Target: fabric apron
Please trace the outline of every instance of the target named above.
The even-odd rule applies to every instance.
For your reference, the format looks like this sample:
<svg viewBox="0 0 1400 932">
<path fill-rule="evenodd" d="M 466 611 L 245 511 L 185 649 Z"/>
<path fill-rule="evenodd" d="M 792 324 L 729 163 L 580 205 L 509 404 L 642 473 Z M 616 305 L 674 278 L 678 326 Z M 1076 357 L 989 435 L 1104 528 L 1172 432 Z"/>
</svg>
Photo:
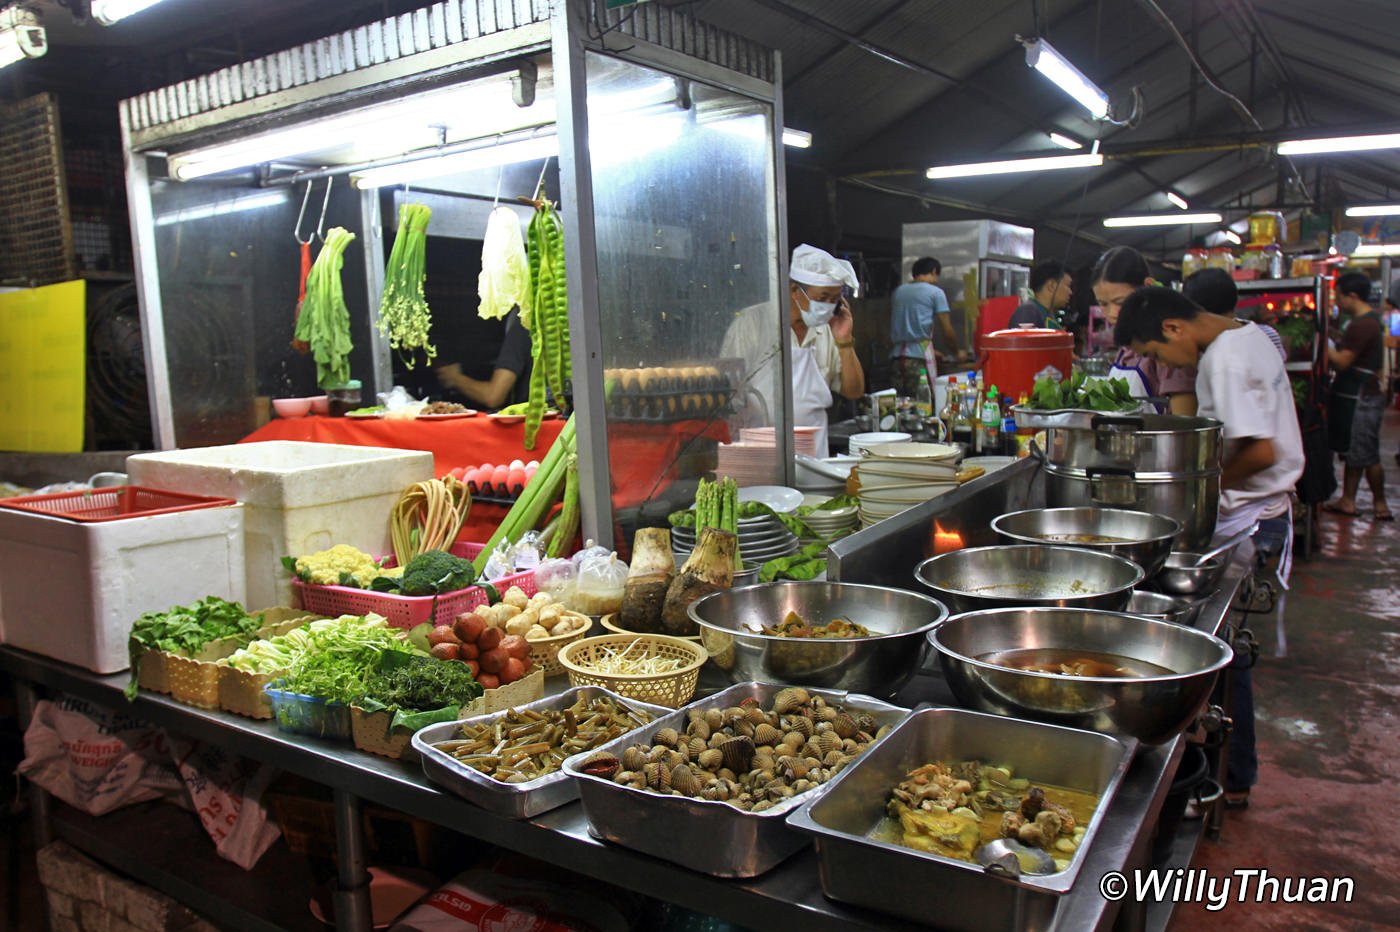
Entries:
<svg viewBox="0 0 1400 932">
<path fill-rule="evenodd" d="M 1121 350 L 1107 374 L 1107 378 L 1121 378 L 1128 382 L 1130 396 L 1145 400 L 1152 397 L 1152 390 L 1148 383 L 1144 374 L 1139 367 L 1121 365 L 1124 354 Z"/>
<path fill-rule="evenodd" d="M 1327 407 L 1329 445 L 1334 452 L 1344 454 L 1350 450 L 1351 429 L 1356 407 L 1362 391 L 1369 380 L 1377 375 L 1374 370 L 1354 365 L 1338 372 L 1334 380 Z"/>
<path fill-rule="evenodd" d="M 792 361 L 793 407 L 793 426 L 804 426 L 821 428 L 815 436 L 815 450 L 818 457 L 828 457 L 827 420 L 827 409 L 834 403 L 829 384 L 821 372 L 813 347 L 794 347 Z"/>
<path fill-rule="evenodd" d="M 1291 572 L 1293 537 L 1293 516 L 1290 498 L 1284 511 L 1267 520 L 1281 519 L 1288 527 L 1275 571 L 1275 576 L 1282 590 L 1277 593 L 1275 612 L 1276 656 L 1286 656 L 1287 640 L 1284 625 L 1284 613 Z M 1260 517 L 1271 503 L 1268 499 L 1249 503 L 1233 511 L 1219 513 L 1212 546 L 1218 545 L 1230 536 L 1248 528 L 1256 521 L 1264 520 Z M 1255 545 L 1251 538 L 1236 546 L 1230 556 L 1231 565 L 1239 564 L 1247 574 L 1254 570 Z"/>
</svg>

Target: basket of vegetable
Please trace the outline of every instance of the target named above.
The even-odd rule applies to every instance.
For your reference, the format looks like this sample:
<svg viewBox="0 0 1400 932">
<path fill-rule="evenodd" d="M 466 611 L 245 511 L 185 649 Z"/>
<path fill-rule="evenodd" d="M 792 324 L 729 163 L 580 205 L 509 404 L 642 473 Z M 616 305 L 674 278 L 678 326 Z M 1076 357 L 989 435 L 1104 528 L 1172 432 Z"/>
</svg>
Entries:
<svg viewBox="0 0 1400 932">
<path fill-rule="evenodd" d="M 264 630 L 264 636 L 217 662 L 218 678 L 217 693 L 219 709 L 254 719 L 268 719 L 273 717 L 272 707 L 264 688 L 270 682 L 284 675 L 310 642 L 310 632 L 330 626 L 333 620 L 303 613 L 300 618 L 290 618 Z"/>
<path fill-rule="evenodd" d="M 133 624 L 129 639 L 129 653 L 131 660 L 131 678 L 126 689 L 127 699 L 134 699 L 138 688 L 172 694 L 176 687 L 175 662 L 196 659 L 215 660 L 254 640 L 263 624 L 261 615 L 249 615 L 240 604 L 211 596 L 187 606 L 177 606 L 163 612 L 146 612 Z M 182 666 L 179 678 L 180 701 L 190 702 L 203 698 L 202 682 Z"/>
<path fill-rule="evenodd" d="M 567 672 L 572 686 L 598 685 L 624 697 L 672 708 L 680 707 L 694 695 L 700 668 L 708 658 L 705 648 L 688 640 L 660 635 L 611 634 L 583 639 L 565 646 L 558 654 L 558 661 Z"/>
<path fill-rule="evenodd" d="M 193 658 L 172 654 L 165 658 L 172 698 L 179 702 L 201 708 L 214 709 L 220 706 L 219 687 L 226 658 L 238 652 L 266 642 L 266 639 L 285 634 L 314 617 L 300 610 L 277 608 L 248 614 L 261 622 L 251 640 L 241 634 L 212 641 Z"/>
<path fill-rule="evenodd" d="M 398 575 L 379 575 L 366 584 L 376 588 L 361 588 L 356 585 L 324 585 L 296 579 L 294 583 L 307 610 L 326 615 L 375 613 L 384 617 L 392 626 L 408 629 L 428 621 L 436 625 L 451 624 L 457 615 L 489 602 L 490 597 L 486 588 L 480 585 L 471 560 L 482 551 L 482 544 L 456 543 L 449 551 L 431 550 L 413 557 Z M 536 590 L 532 572 L 527 571 L 495 580 L 494 586 L 503 588 L 514 585 L 532 595 Z M 397 570 L 394 558 L 386 558 L 381 569 Z"/>
<path fill-rule="evenodd" d="M 351 704 L 351 724 L 352 740 L 357 748 L 389 758 L 417 760 L 417 755 L 410 745 L 413 732 L 428 725 L 457 720 L 462 708 L 482 695 L 483 689 L 465 665 L 396 652 L 382 654 L 378 669 L 366 682 L 364 694 Z"/>
<path fill-rule="evenodd" d="M 516 585 L 505 590 L 500 602 L 458 617 L 452 629 L 460 643 L 459 655 L 467 644 L 479 643 L 484 628 L 494 628 L 500 630 L 499 646 L 512 658 L 518 649 L 514 639 L 524 639 L 528 664 L 542 668 L 547 677 L 564 673 L 556 658 L 561 648 L 586 636 L 592 626 L 589 616 L 570 610 L 547 593 L 529 594 Z M 487 658 L 489 650 L 459 659 L 479 661 L 482 676 L 499 675 L 503 671 L 495 669 L 497 658 Z M 501 675 L 503 686 L 520 677 Z"/>
<path fill-rule="evenodd" d="M 1090 428 L 1094 416 L 1106 413 L 1134 413 L 1151 409 L 1148 403 L 1131 395 L 1128 380 L 1120 378 L 1090 378 L 1083 370 L 1078 370 L 1062 381 L 1049 377 L 1037 378 L 1027 405 L 1012 406 L 1017 426 L 1038 429 L 1053 427 Z"/>
</svg>

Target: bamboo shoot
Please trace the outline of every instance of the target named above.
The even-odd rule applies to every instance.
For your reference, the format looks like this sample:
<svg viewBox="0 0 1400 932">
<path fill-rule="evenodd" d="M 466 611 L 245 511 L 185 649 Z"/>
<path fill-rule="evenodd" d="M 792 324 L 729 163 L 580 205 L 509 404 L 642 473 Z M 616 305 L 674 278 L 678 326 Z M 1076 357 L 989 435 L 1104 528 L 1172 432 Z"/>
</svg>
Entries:
<svg viewBox="0 0 1400 932">
<path fill-rule="evenodd" d="M 690 603 L 703 596 L 722 589 L 730 588 L 733 580 L 734 558 L 737 547 L 737 535 L 714 528 L 706 528 L 700 532 L 696 547 L 670 585 L 665 598 L 662 615 L 663 630 L 669 635 L 692 636 L 698 633 L 698 627 L 689 617 L 687 611 Z"/>
<path fill-rule="evenodd" d="M 633 541 L 633 553 L 618 619 L 619 626 L 631 631 L 657 633 L 662 631 L 662 613 L 668 591 L 675 574 L 675 558 L 671 550 L 670 531 L 665 528 L 646 528 L 638 531 Z"/>
</svg>

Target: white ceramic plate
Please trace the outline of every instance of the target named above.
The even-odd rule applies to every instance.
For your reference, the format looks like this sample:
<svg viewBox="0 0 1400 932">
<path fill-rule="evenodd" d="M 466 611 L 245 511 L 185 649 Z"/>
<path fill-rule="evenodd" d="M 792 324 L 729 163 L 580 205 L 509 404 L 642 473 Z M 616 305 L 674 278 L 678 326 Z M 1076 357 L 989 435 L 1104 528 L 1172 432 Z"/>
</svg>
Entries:
<svg viewBox="0 0 1400 932">
<path fill-rule="evenodd" d="M 874 444 L 909 441 L 911 437 L 909 433 L 893 431 L 881 431 L 877 432 L 868 432 L 851 435 L 848 441 L 848 447 L 850 454 L 858 456 L 862 454 L 865 449 Z"/>
<path fill-rule="evenodd" d="M 761 502 L 778 513 L 792 513 L 802 504 L 803 493 L 796 489 L 779 486 L 751 486 L 738 489 L 738 501 L 742 503 L 750 501 Z"/>
<path fill-rule="evenodd" d="M 914 442 L 890 442 L 866 447 L 865 459 L 921 460 L 934 461 L 956 460 L 961 454 L 961 447 L 949 444 Z"/>
</svg>

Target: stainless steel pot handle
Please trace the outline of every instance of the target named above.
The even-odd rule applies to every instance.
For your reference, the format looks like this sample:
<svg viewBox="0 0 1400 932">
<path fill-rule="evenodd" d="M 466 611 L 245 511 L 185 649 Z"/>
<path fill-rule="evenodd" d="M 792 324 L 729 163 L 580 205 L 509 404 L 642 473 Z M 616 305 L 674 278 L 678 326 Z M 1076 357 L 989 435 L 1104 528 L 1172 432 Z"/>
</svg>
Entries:
<svg viewBox="0 0 1400 932">
<path fill-rule="evenodd" d="M 1095 504 L 1107 506 L 1134 506 L 1139 504 L 1139 492 L 1134 471 L 1120 467 L 1107 467 L 1091 466 L 1086 469 L 1085 473 L 1090 485 L 1090 497 Z"/>
<path fill-rule="evenodd" d="M 1094 415 L 1090 422 L 1094 435 L 1096 449 L 1100 454 L 1111 457 L 1118 462 L 1128 464 L 1135 464 L 1138 452 L 1138 432 L 1146 426 L 1143 417 L 1132 415 Z"/>
<path fill-rule="evenodd" d="M 1095 414 L 1090 419 L 1090 428 L 1096 431 L 1103 427 L 1123 427 L 1138 430 L 1145 429 L 1145 419 L 1138 415 Z"/>
</svg>

